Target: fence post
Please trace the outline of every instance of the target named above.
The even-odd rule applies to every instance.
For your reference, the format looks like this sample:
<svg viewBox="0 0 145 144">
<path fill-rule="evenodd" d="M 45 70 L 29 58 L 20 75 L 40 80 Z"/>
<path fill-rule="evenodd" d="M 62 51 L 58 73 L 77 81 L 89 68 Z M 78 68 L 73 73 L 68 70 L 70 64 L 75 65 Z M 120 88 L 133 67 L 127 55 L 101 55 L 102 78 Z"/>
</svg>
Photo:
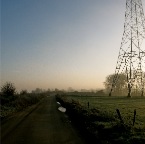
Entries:
<svg viewBox="0 0 145 144">
<path fill-rule="evenodd" d="M 135 108 L 134 113 L 133 124 L 134 127 L 136 116 L 136 110 Z"/>
<path fill-rule="evenodd" d="M 124 124 L 123 120 L 120 113 L 119 109 L 116 109 L 117 113 L 121 123 Z"/>
<path fill-rule="evenodd" d="M 88 110 L 89 108 L 89 101 L 88 103 Z"/>
</svg>

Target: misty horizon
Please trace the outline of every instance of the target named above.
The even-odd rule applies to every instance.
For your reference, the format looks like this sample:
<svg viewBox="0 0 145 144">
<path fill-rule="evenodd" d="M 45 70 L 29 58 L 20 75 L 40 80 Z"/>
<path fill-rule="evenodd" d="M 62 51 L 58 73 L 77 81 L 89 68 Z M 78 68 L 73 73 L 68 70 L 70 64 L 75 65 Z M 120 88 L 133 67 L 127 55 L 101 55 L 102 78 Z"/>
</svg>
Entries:
<svg viewBox="0 0 145 144">
<path fill-rule="evenodd" d="M 2 0 L 1 5 L 1 66 L 1 85 L 7 82 L 13 82 L 18 91 L 25 89 L 29 91 L 36 89 L 34 88 L 51 89 L 66 89 L 71 86 L 74 89 L 103 89 L 105 80 L 107 76 L 114 73 L 123 32 L 125 8 L 125 2 L 121 0 L 95 1 L 82 0 L 68 1 L 64 0 L 60 1 L 59 0 L 53 1 L 27 0 L 23 1 L 15 0 L 14 1 L 8 0 Z M 143 0 L 143 7 L 145 4 Z"/>
</svg>

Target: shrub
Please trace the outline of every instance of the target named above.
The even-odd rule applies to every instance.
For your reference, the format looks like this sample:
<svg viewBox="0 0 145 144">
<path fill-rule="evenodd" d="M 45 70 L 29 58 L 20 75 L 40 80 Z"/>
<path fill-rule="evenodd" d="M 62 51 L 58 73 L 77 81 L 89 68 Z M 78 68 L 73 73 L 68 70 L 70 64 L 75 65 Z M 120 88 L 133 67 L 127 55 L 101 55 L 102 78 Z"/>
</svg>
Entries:
<svg viewBox="0 0 145 144">
<path fill-rule="evenodd" d="M 24 95 L 28 94 L 27 90 L 22 90 L 20 93 L 20 95 Z"/>
<path fill-rule="evenodd" d="M 16 89 L 14 85 L 12 85 L 14 84 L 10 82 L 6 82 L 6 84 L 4 84 L 1 88 L 1 94 L 5 96 L 14 96 L 16 92 Z"/>
<path fill-rule="evenodd" d="M 16 93 L 16 89 L 14 85 L 10 82 L 8 82 L 4 84 L 1 88 L 0 100 L 2 105 L 8 103 L 16 98 L 14 96 Z"/>
</svg>

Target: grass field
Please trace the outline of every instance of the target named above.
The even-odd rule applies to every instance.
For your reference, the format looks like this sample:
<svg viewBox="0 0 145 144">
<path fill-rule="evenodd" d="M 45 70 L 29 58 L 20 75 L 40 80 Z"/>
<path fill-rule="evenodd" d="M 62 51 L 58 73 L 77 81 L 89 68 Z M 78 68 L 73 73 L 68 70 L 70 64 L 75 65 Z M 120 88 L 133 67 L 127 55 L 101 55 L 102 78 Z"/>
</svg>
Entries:
<svg viewBox="0 0 145 144">
<path fill-rule="evenodd" d="M 84 137 L 88 137 L 88 140 L 92 139 L 96 140 L 96 143 L 100 143 L 101 144 L 105 143 L 112 144 L 116 143 L 121 144 L 145 144 L 145 98 L 143 97 L 132 97 L 132 98 L 113 96 L 115 97 L 103 96 L 93 96 L 73 95 L 69 95 L 65 94 L 67 95 L 60 95 L 56 96 L 57 100 L 62 104 L 62 106 L 66 107 L 66 111 L 71 120 L 80 130 L 84 135 Z M 136 110 L 136 115 L 135 124 L 134 122 L 134 110 Z M 118 108 L 119 112 L 115 110 L 117 110 Z M 120 115 L 118 114 L 120 111 Z M 89 107 L 88 105 L 89 102 Z"/>
<path fill-rule="evenodd" d="M 69 99 L 73 99 L 74 100 L 79 101 L 80 104 L 87 108 L 88 108 L 88 101 L 89 103 L 89 109 L 93 109 L 94 108 L 99 110 L 105 113 L 113 116 L 116 117 L 117 115 L 116 109 L 119 109 L 123 120 L 124 120 L 125 123 L 131 124 L 133 123 L 134 111 L 135 109 L 136 111 L 136 119 L 134 127 L 138 128 L 145 129 L 145 98 L 137 97 L 128 98 L 126 97 L 116 97 L 98 96 L 68 96 Z"/>
</svg>

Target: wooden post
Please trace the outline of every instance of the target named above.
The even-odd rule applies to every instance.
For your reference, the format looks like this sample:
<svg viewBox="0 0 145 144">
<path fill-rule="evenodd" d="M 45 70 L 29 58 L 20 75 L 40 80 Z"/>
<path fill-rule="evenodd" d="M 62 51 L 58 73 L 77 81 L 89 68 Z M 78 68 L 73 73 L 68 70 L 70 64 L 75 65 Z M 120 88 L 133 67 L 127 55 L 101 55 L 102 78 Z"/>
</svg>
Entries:
<svg viewBox="0 0 145 144">
<path fill-rule="evenodd" d="M 116 109 L 116 111 L 117 113 L 121 123 L 124 124 L 123 120 L 120 113 L 119 109 Z"/>
<path fill-rule="evenodd" d="M 89 101 L 88 103 L 88 110 L 89 108 Z"/>
<path fill-rule="evenodd" d="M 134 127 L 136 115 L 136 110 L 135 108 L 134 113 L 133 124 Z"/>
</svg>

